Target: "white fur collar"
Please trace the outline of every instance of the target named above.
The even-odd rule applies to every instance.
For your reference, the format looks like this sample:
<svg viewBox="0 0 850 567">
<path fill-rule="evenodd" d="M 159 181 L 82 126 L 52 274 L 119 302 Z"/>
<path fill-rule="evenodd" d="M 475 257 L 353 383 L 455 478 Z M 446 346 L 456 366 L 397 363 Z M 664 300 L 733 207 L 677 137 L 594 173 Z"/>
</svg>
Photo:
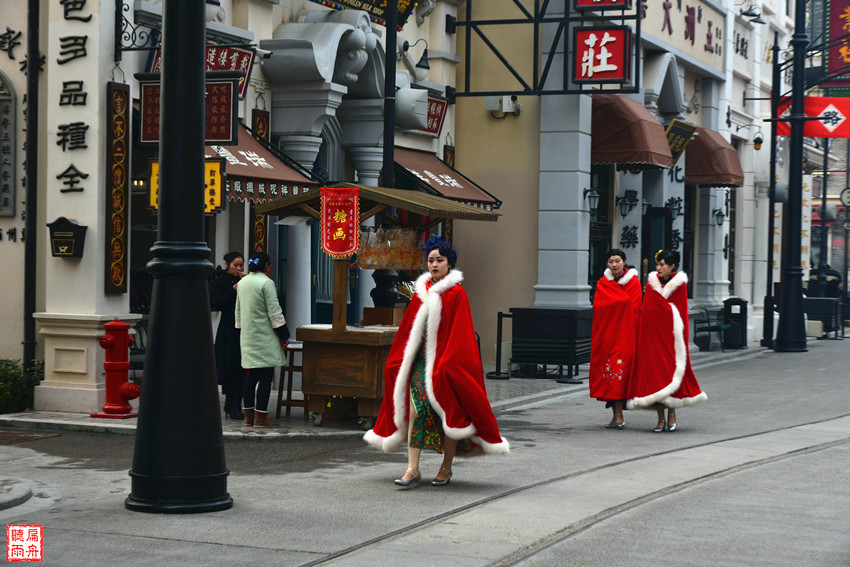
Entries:
<svg viewBox="0 0 850 567">
<path fill-rule="evenodd" d="M 684 272 L 677 272 L 666 285 L 662 286 L 657 272 L 653 272 L 649 274 L 648 281 L 652 289 L 662 295 L 666 300 L 679 287 L 684 284 L 687 284 L 688 280 L 687 274 Z"/>
<path fill-rule="evenodd" d="M 622 286 L 627 285 L 631 279 L 637 276 L 637 272 L 634 268 L 630 268 L 617 282 Z M 613 273 L 607 267 L 603 275 L 610 281 L 613 281 L 614 279 Z"/>
<path fill-rule="evenodd" d="M 445 277 L 436 284 L 432 285 L 430 289 L 427 289 L 426 283 L 432 279 L 431 273 L 427 272 L 423 273 L 415 282 L 415 290 L 420 299 L 425 302 L 426 298 L 429 293 L 441 294 L 455 285 L 463 281 L 463 273 L 453 268 Z"/>
</svg>

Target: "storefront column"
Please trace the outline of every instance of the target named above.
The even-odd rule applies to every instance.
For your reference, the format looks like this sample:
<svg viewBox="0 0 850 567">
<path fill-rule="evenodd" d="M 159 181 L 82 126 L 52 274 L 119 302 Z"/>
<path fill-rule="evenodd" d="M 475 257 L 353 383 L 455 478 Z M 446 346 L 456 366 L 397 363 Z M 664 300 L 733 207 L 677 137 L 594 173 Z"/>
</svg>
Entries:
<svg viewBox="0 0 850 567">
<path fill-rule="evenodd" d="M 538 227 L 538 278 L 535 287 L 534 306 L 589 306 L 589 295 L 587 257 L 589 245 L 589 209 L 582 191 L 590 186 L 591 111 L 592 99 L 586 95 L 541 96 L 540 135 L 540 169 Z"/>
<path fill-rule="evenodd" d="M 342 129 L 342 145 L 348 150 L 357 173 L 358 184 L 378 186 L 380 173 L 383 166 L 383 107 L 382 100 L 378 98 L 370 99 L 346 99 L 338 111 L 338 116 Z M 362 320 L 363 307 L 374 307 L 371 291 L 376 287 L 372 276 L 375 270 L 361 269 L 359 281 L 359 310 L 357 321 Z M 376 226 L 376 218 L 366 220 L 365 226 Z"/>
<path fill-rule="evenodd" d="M 44 4 L 43 21 L 51 22 L 50 33 L 43 35 L 44 52 L 49 54 L 43 74 L 43 131 L 51 134 L 43 142 L 40 179 L 43 199 L 39 206 L 38 243 L 44 253 L 40 263 L 44 267 L 38 279 L 43 285 L 43 312 L 35 313 L 45 364 L 45 378 L 35 389 L 34 407 L 38 410 L 91 412 L 99 410 L 105 401 L 104 349 L 97 344 L 105 323 L 116 317 L 132 325 L 141 316 L 129 314 L 128 293 L 105 293 L 107 278 L 107 236 L 113 234 L 113 220 L 106 214 L 107 202 L 112 203 L 111 191 L 112 179 L 107 176 L 104 147 L 111 125 L 101 117 L 107 104 L 106 84 L 112 80 L 114 63 L 111 57 L 98 58 L 112 49 L 114 38 L 111 9 L 108 17 L 98 13 L 100 3 L 89 3 L 84 12 L 94 15 L 88 22 L 66 20 L 64 9 L 59 3 Z M 82 258 L 53 257 L 46 223 L 53 223 L 59 217 L 65 217 L 87 227 Z M 63 64 L 58 64 L 56 54 L 63 52 L 62 42 L 72 36 L 87 38 L 86 49 L 63 55 Z M 60 104 L 63 89 L 72 82 L 78 82 L 84 92 L 73 97 L 73 104 Z M 129 246 L 129 236 L 125 241 L 125 257 Z"/>
<path fill-rule="evenodd" d="M 694 290 L 695 303 L 709 309 L 719 309 L 724 296 L 728 295 L 728 280 L 724 271 L 725 265 L 723 258 L 723 237 L 726 226 L 718 227 L 712 211 L 724 207 L 724 190 L 714 187 L 699 185 L 699 225 L 697 262 L 699 273 L 699 278 Z"/>
</svg>

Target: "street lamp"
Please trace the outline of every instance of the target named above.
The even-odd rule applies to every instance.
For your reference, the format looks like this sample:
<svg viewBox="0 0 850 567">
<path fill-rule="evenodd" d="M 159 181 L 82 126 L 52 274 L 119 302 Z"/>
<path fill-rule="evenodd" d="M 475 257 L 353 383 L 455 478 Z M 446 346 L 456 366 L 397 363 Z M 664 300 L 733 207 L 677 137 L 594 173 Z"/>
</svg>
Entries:
<svg viewBox="0 0 850 567">
<path fill-rule="evenodd" d="M 160 182 L 158 224 L 158 240 L 151 249 L 152 259 L 146 267 L 154 277 L 148 339 L 131 477 L 132 487 L 124 506 L 133 511 L 160 513 L 193 513 L 217 511 L 232 507 L 233 501 L 227 491 L 227 478 L 211 329 L 208 278 L 214 269 L 205 239 L 203 198 L 204 182 L 205 1 L 197 0 L 179 2 L 168 0 L 163 5 L 162 77 L 161 81 Z"/>
<path fill-rule="evenodd" d="M 771 116 L 770 129 L 771 141 L 769 171 L 768 208 L 769 225 L 768 230 L 766 291 L 763 307 L 763 335 L 760 345 L 772 349 L 774 345 L 774 298 L 773 293 L 774 213 L 776 198 L 776 167 L 778 163 L 777 155 L 778 151 L 777 129 L 776 114 L 780 99 L 781 77 L 781 72 L 779 60 L 778 32 L 775 32 L 773 46 L 772 82 L 771 103 Z"/>
<path fill-rule="evenodd" d="M 588 204 L 591 215 L 595 215 L 598 209 L 599 204 L 600 200 L 600 196 L 595 189 L 584 189 L 583 196 L 588 202 Z"/>
<path fill-rule="evenodd" d="M 670 197 L 664 205 L 670 210 L 671 214 L 671 219 L 674 220 L 682 213 L 682 197 Z"/>
<path fill-rule="evenodd" d="M 616 202 L 620 215 L 624 218 L 638 205 L 637 192 L 633 190 L 626 190 L 624 196 L 616 198 Z"/>
<path fill-rule="evenodd" d="M 722 209 L 713 209 L 712 214 L 718 227 L 723 226 L 726 216 Z"/>
<path fill-rule="evenodd" d="M 794 33 L 790 43 L 793 49 L 792 97 L 788 119 L 791 131 L 789 149 L 789 194 L 785 208 L 787 212 L 786 220 L 787 240 L 783 255 L 782 295 L 779 322 L 773 350 L 781 352 L 806 352 L 807 348 L 802 298 L 801 233 L 802 227 L 802 165 L 804 124 L 806 119 L 804 112 L 805 68 L 806 47 L 809 43 L 806 30 L 806 2 L 801 0 L 795 3 L 795 18 Z"/>
</svg>

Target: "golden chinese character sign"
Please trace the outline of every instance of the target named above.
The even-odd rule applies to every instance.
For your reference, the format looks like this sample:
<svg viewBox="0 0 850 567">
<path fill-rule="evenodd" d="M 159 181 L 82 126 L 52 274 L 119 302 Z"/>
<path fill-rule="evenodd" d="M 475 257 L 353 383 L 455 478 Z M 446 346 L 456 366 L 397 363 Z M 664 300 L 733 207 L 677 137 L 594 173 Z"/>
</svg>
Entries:
<svg viewBox="0 0 850 567">
<path fill-rule="evenodd" d="M 826 40 L 835 43 L 827 50 L 827 65 L 826 74 L 835 78 L 823 83 L 822 87 L 841 87 L 846 88 L 850 87 L 850 72 L 846 71 L 850 63 L 850 39 L 845 38 L 841 41 L 833 41 L 850 33 L 850 0 L 830 0 L 829 5 L 829 20 Z"/>
<path fill-rule="evenodd" d="M 226 185 L 224 175 L 224 159 L 205 159 L 204 181 L 205 185 L 204 192 L 204 212 L 208 215 L 213 215 L 223 210 L 225 202 Z M 159 162 L 151 159 L 150 166 L 148 201 L 148 208 L 154 211 L 158 210 L 159 186 Z"/>
<path fill-rule="evenodd" d="M 322 187 L 321 192 L 321 237 L 323 250 L 335 259 L 347 258 L 357 252 L 360 232 L 359 227 L 359 188 L 334 188 Z"/>
<path fill-rule="evenodd" d="M 105 218 L 109 220 L 105 236 L 106 253 L 105 258 L 105 293 L 125 293 L 127 289 L 128 255 L 127 256 L 128 196 L 130 97 L 129 85 L 121 83 L 109 82 L 107 86 L 107 113 L 106 120 L 108 127 L 106 138 L 107 153 L 106 168 L 107 192 Z"/>
<path fill-rule="evenodd" d="M 675 165 L 691 139 L 696 128 L 695 126 L 679 120 L 675 119 L 668 125 L 666 132 L 668 143 L 673 159 L 673 165 Z"/>
</svg>

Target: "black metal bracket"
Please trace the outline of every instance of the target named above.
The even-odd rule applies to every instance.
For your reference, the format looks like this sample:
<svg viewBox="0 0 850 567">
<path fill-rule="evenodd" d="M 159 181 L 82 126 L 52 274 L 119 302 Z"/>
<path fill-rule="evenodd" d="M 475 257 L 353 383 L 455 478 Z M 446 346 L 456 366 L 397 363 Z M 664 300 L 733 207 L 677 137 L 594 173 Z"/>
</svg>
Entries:
<svg viewBox="0 0 850 567">
<path fill-rule="evenodd" d="M 640 66 L 639 62 L 641 39 L 640 1 L 628 11 L 583 12 L 579 15 L 571 15 L 568 6 L 564 14 L 548 15 L 551 0 L 534 0 L 533 13 L 518 0 L 512 0 L 522 16 L 514 18 L 473 20 L 472 15 L 473 0 L 468 0 L 466 4 L 466 15 L 464 20 L 446 18 L 446 32 L 452 34 L 463 28 L 465 37 L 464 70 L 463 84 L 445 93 L 451 104 L 458 97 L 506 95 L 534 95 L 591 94 L 594 84 L 576 86 L 571 80 L 572 51 L 569 46 L 569 35 L 577 28 L 619 22 L 621 26 L 631 21 L 633 30 L 629 65 L 632 76 L 631 82 L 612 92 L 635 94 L 640 92 Z M 499 30 L 508 25 L 524 25 L 533 27 L 531 52 L 533 56 L 531 76 L 520 74 L 486 34 L 486 28 L 494 26 Z M 474 66 L 472 44 L 474 38 L 479 39 L 489 51 L 486 56 L 494 55 L 513 78 L 522 87 L 493 90 L 475 89 L 471 84 L 471 70 Z M 563 79 L 560 85 L 551 85 L 547 83 L 556 54 L 562 54 Z M 548 50 L 548 54 L 541 67 L 540 54 Z M 542 40 L 544 36 L 551 39 L 543 50 Z"/>
</svg>

